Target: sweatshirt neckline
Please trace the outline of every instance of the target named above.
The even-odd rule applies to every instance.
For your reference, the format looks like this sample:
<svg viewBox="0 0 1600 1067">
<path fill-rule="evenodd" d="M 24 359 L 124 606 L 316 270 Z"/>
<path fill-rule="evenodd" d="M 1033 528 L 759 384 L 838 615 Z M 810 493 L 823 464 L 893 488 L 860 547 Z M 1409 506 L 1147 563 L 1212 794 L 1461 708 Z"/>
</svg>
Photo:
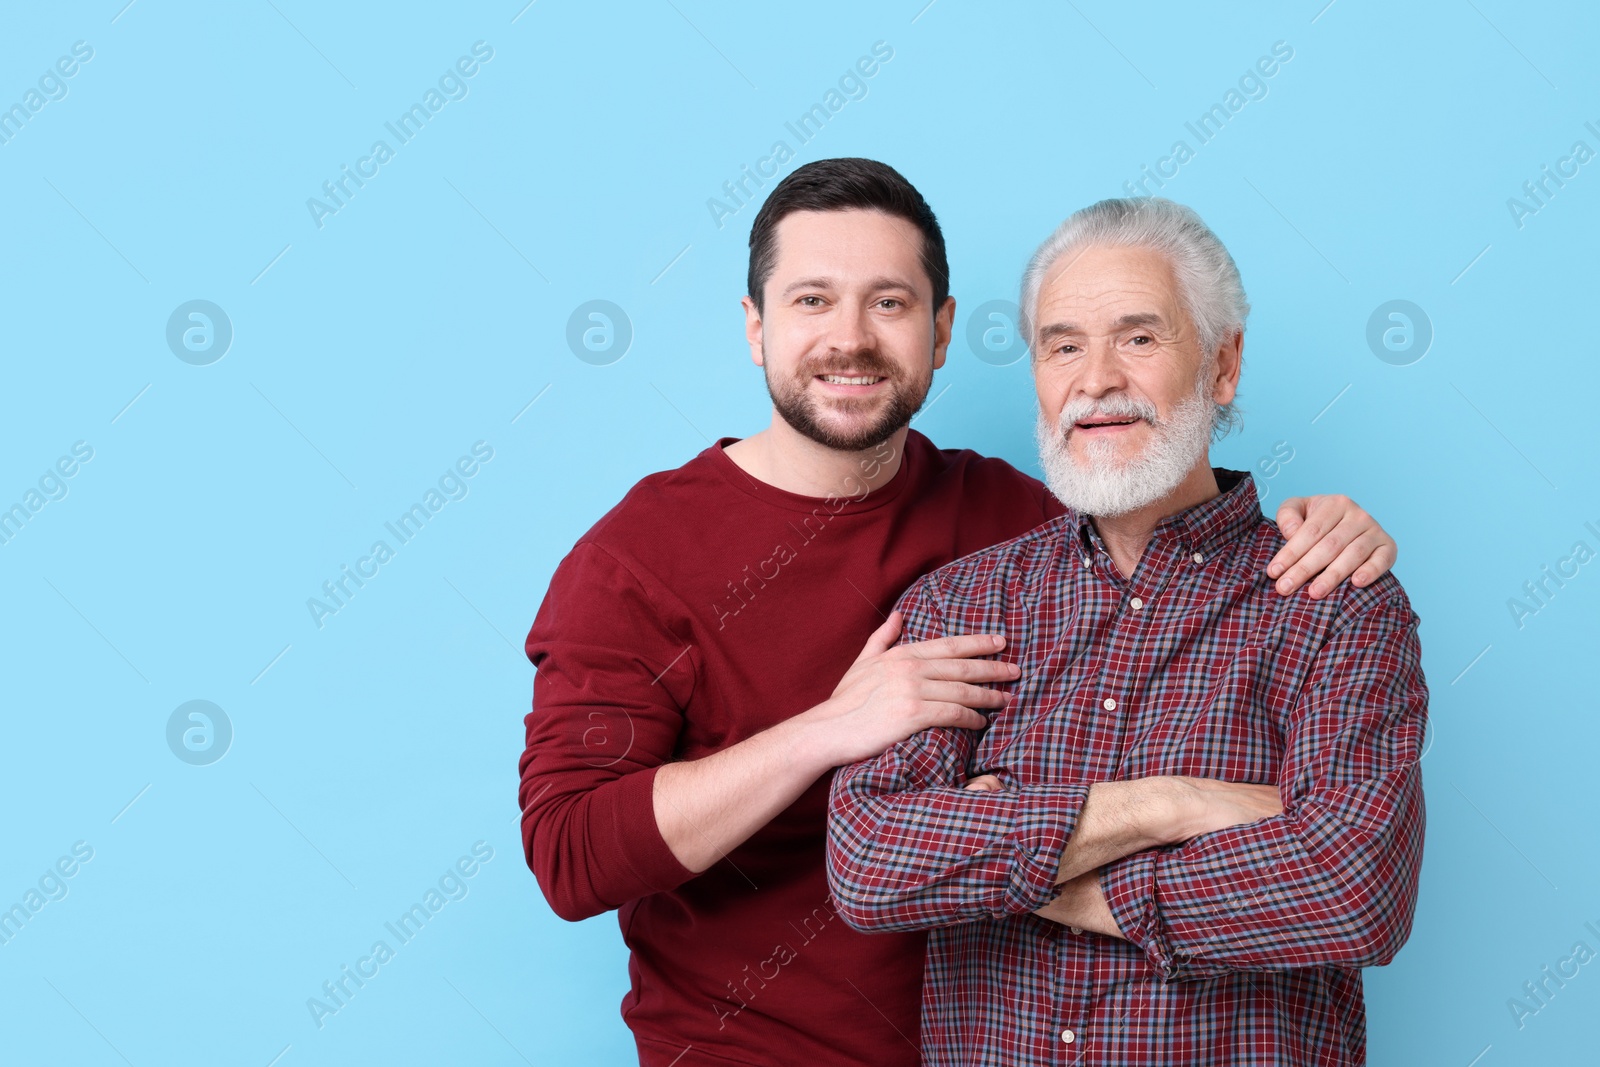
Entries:
<svg viewBox="0 0 1600 1067">
<path fill-rule="evenodd" d="M 916 430 L 909 430 L 904 440 L 901 461 L 895 473 L 887 483 L 863 497 L 859 480 L 853 486 L 843 482 L 833 496 L 812 496 L 794 493 L 762 481 L 745 471 L 725 453 L 725 447 L 740 440 L 736 437 L 722 437 L 702 453 L 725 481 L 746 494 L 765 503 L 790 511 L 809 514 L 821 508 L 834 515 L 867 512 L 891 503 L 899 497 L 912 477 L 912 466 L 917 463 L 925 439 Z"/>
</svg>

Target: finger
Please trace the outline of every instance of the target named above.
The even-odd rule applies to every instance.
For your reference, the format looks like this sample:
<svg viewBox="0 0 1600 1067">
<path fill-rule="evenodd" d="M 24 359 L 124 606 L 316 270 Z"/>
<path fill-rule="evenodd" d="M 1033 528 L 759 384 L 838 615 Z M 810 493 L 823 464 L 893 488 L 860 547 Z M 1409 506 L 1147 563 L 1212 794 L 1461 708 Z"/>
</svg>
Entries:
<svg viewBox="0 0 1600 1067">
<path fill-rule="evenodd" d="M 1324 536 L 1337 528 L 1352 509 L 1359 510 L 1348 496 L 1315 496 L 1306 501 L 1304 508 L 1304 522 L 1294 526 L 1294 534 L 1284 532 L 1288 540 L 1267 565 L 1267 577 L 1278 577 L 1300 560 Z M 1278 530 L 1283 531 L 1283 526 L 1278 526 Z"/>
<path fill-rule="evenodd" d="M 1291 497 L 1284 500 L 1280 505 L 1276 515 L 1276 520 L 1282 533 L 1287 538 L 1292 537 L 1305 520 L 1307 504 L 1307 497 Z"/>
<path fill-rule="evenodd" d="M 1021 675 L 1020 666 L 1001 660 L 971 659 L 930 659 L 918 664 L 920 675 L 931 680 L 963 681 L 971 683 L 1016 681 Z"/>
<path fill-rule="evenodd" d="M 1306 551 L 1302 557 L 1280 577 L 1276 584 L 1277 592 L 1287 595 L 1292 593 L 1302 585 L 1323 573 L 1348 546 L 1352 535 L 1346 527 L 1340 525 L 1327 533 Z"/>
<path fill-rule="evenodd" d="M 917 642 L 909 642 L 900 646 L 896 651 L 904 650 L 904 654 L 923 659 L 944 659 L 991 655 L 1004 647 L 1005 638 L 996 634 L 974 634 L 944 637 Z"/>
<path fill-rule="evenodd" d="M 1295 591 L 1300 585 L 1319 574 L 1340 555 L 1357 536 L 1357 523 L 1341 521 L 1320 534 L 1315 541 L 1305 547 L 1299 559 L 1282 574 L 1277 583 L 1277 591 L 1286 595 Z M 1311 518 L 1302 530 L 1302 534 L 1320 525 L 1319 519 Z"/>
<path fill-rule="evenodd" d="M 1001 789 L 1001 782 L 995 775 L 984 774 L 972 778 L 964 785 L 962 789 L 973 791 L 992 791 Z"/>
<path fill-rule="evenodd" d="M 1397 546 L 1391 541 L 1386 540 L 1375 549 L 1368 558 L 1355 572 L 1352 577 L 1352 583 L 1358 587 L 1364 587 L 1375 581 L 1385 573 L 1391 570 L 1397 558 Z"/>
<path fill-rule="evenodd" d="M 1341 523 L 1353 523 L 1358 533 L 1373 533 L 1383 539 L 1392 540 L 1375 518 L 1351 500 L 1343 511 L 1341 518 Z"/>
<path fill-rule="evenodd" d="M 931 703 L 925 705 L 926 723 L 924 728 L 945 727 L 980 730 L 988 726 L 988 719 L 967 707 L 953 703 Z"/>
<path fill-rule="evenodd" d="M 1376 547 L 1377 536 L 1369 532 L 1356 538 L 1347 546 L 1317 575 L 1310 588 L 1311 599 L 1319 599 L 1330 593 L 1368 559 Z"/>
<path fill-rule="evenodd" d="M 881 654 L 893 646 L 899 635 L 903 621 L 903 614 L 895 609 L 887 618 L 869 637 L 861 652 L 856 659 L 857 663 Z"/>
<path fill-rule="evenodd" d="M 924 701 L 957 704 L 972 708 L 1003 708 L 1010 702 L 1008 694 L 1000 690 L 960 682 L 933 680 L 926 680 L 917 692 L 918 698 Z"/>
<path fill-rule="evenodd" d="M 1294 533 L 1290 535 L 1280 524 L 1280 531 L 1285 533 L 1287 541 L 1268 564 L 1267 572 L 1270 578 L 1278 578 L 1303 557 L 1306 552 L 1330 529 L 1336 524 L 1336 516 L 1332 517 L 1314 500 L 1308 503 L 1302 521 L 1292 522 Z"/>
<path fill-rule="evenodd" d="M 1340 495 L 1320 495 L 1305 500 L 1304 506 L 1297 509 L 1304 517 L 1303 523 L 1291 522 L 1294 529 L 1293 535 L 1280 524 L 1280 531 L 1284 532 L 1288 542 L 1268 565 L 1269 577 L 1277 578 L 1302 556 L 1325 534 L 1351 519 L 1369 522 L 1370 518 L 1350 498 Z M 1303 498 L 1294 498 L 1296 505 Z"/>
</svg>

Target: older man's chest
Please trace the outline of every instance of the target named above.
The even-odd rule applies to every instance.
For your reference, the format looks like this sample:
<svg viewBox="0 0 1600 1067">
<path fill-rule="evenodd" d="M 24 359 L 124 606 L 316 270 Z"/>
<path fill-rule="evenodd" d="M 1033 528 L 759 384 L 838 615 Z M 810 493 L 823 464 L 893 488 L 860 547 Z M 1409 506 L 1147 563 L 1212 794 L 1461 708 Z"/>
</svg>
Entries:
<svg viewBox="0 0 1600 1067">
<path fill-rule="evenodd" d="M 1008 773 L 1023 782 L 1120 780 L 1157 775 L 1186 775 L 1244 782 L 1275 782 L 1282 761 L 1285 727 L 1305 669 L 1304 658 L 1285 650 L 1273 632 L 1272 603 L 1249 591 L 1170 586 L 1144 601 L 1127 587 L 1089 586 L 1074 597 L 1056 599 L 1051 610 L 1007 613 L 1008 655 L 1024 669 L 1010 706 L 992 722 L 974 753 L 972 773 Z"/>
</svg>

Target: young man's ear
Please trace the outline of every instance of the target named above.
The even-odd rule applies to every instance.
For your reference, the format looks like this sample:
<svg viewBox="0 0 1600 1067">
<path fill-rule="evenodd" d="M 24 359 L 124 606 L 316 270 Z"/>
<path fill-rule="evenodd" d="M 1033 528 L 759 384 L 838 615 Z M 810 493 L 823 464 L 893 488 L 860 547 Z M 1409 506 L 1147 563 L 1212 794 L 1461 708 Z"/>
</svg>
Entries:
<svg viewBox="0 0 1600 1067">
<path fill-rule="evenodd" d="M 761 313 L 749 295 L 740 300 L 745 313 L 745 332 L 750 351 L 752 362 L 759 367 L 764 366 L 764 352 L 762 337 Z"/>
<path fill-rule="evenodd" d="M 954 297 L 948 296 L 943 305 L 935 314 L 934 319 L 935 332 L 933 356 L 933 369 L 939 369 L 944 365 L 952 336 L 956 302 Z"/>
</svg>

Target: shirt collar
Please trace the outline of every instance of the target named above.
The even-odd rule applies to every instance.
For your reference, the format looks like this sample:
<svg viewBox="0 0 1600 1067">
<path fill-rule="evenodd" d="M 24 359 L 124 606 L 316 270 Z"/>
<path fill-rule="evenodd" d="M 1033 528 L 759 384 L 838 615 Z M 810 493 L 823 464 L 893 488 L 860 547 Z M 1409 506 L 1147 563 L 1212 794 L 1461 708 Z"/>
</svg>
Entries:
<svg viewBox="0 0 1600 1067">
<path fill-rule="evenodd" d="M 1248 472 L 1212 467 L 1220 491 L 1218 496 L 1162 519 L 1153 531 L 1152 542 L 1165 539 L 1177 541 L 1195 551 L 1209 553 L 1215 548 L 1239 537 L 1254 527 L 1263 517 L 1253 480 Z M 1101 547 L 1100 538 L 1091 521 L 1091 516 L 1069 507 L 1063 519 L 1067 529 L 1073 530 L 1082 543 Z"/>
</svg>

